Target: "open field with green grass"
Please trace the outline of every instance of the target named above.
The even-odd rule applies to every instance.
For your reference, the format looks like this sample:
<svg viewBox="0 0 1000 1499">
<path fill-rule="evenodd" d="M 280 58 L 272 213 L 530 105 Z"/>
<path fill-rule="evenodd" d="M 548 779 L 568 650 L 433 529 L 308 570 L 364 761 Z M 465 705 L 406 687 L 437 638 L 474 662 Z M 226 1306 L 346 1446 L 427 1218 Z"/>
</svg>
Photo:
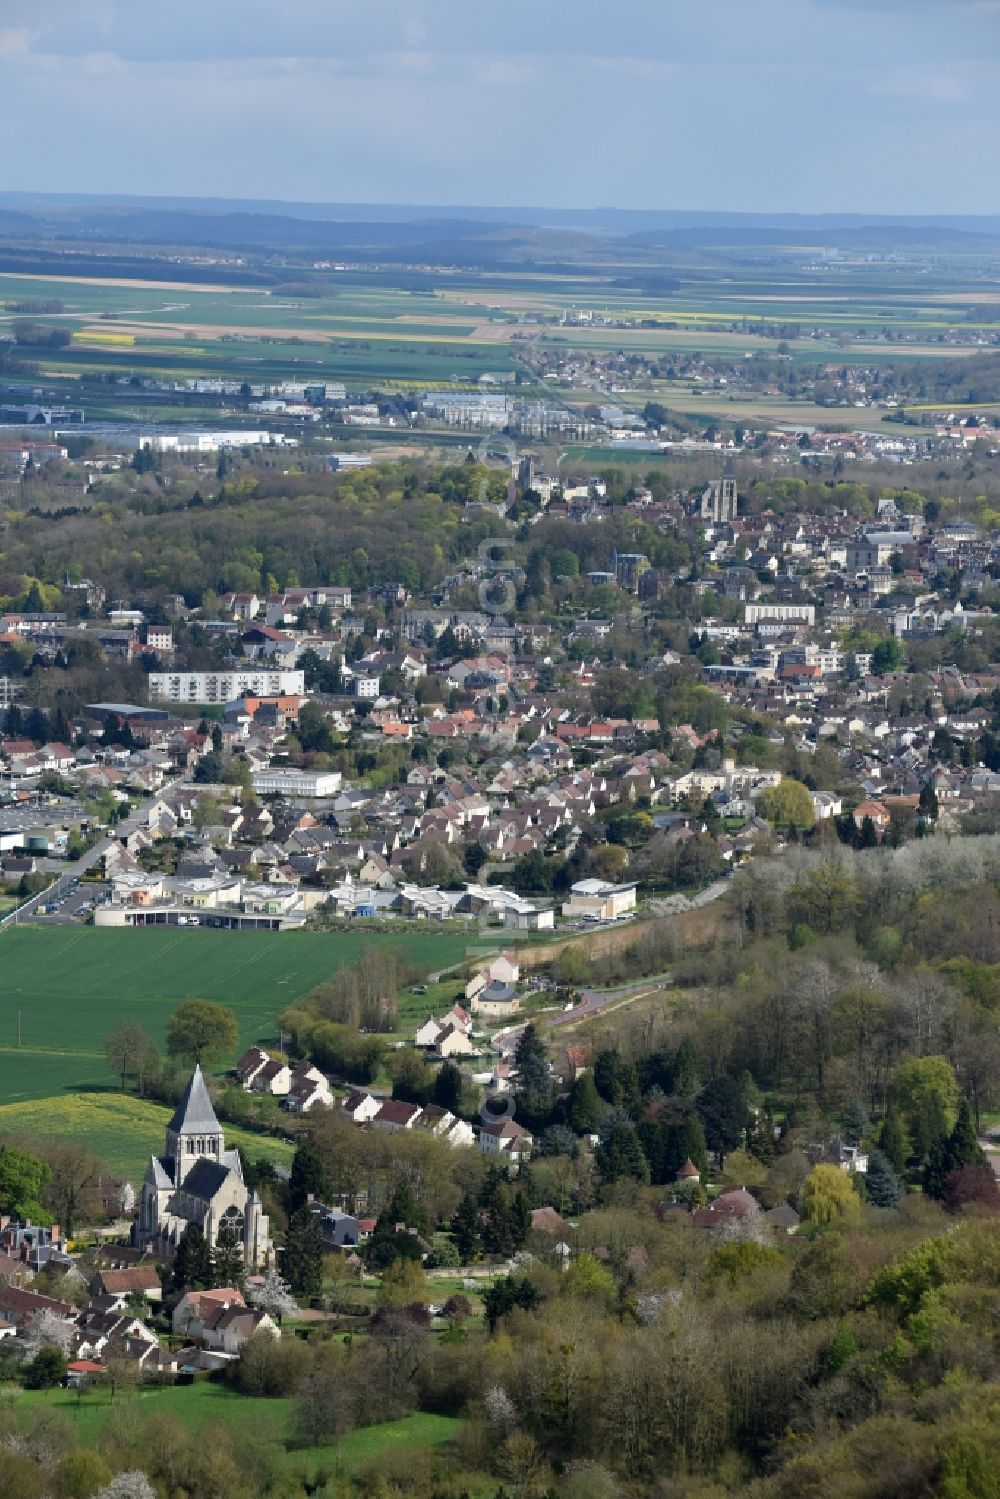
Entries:
<svg viewBox="0 0 1000 1499">
<path fill-rule="evenodd" d="M 0 1137 L 22 1136 L 26 1140 L 45 1138 L 72 1141 L 89 1147 L 115 1174 L 129 1179 L 138 1186 L 150 1155 L 163 1151 L 165 1129 L 172 1111 L 166 1106 L 121 1093 L 59 1094 L 53 1097 L 0 1105 Z M 240 1146 L 251 1159 L 262 1157 L 288 1168 L 294 1151 L 291 1143 L 225 1124 L 226 1143 L 231 1148 Z"/>
<path fill-rule="evenodd" d="M 791 358 L 801 363 L 833 359 L 872 363 L 970 355 L 976 346 L 945 341 L 949 329 L 968 329 L 970 318 L 997 293 L 981 267 L 939 266 L 930 272 L 892 265 L 822 270 L 793 257 L 769 271 L 729 267 L 707 277 L 701 264 L 675 267 L 676 289 L 642 291 L 643 272 L 635 268 L 636 287 L 602 267 L 567 277 L 500 269 L 477 272 L 426 272 L 415 285 L 394 284 L 392 273 L 346 272 L 308 297 L 274 288 L 0 274 L 0 303 L 59 300 L 62 312 L 31 314 L 33 321 L 71 333 L 71 347 L 25 351 L 46 378 L 66 377 L 68 384 L 95 381 L 112 372 L 180 379 L 201 375 L 274 383 L 283 379 L 341 380 L 367 386 L 473 385 L 484 372 L 520 367 L 531 341 L 575 351 L 630 350 L 654 355 L 695 352 L 729 358 L 773 350 L 773 339 L 761 336 L 760 322 L 786 327 Z M 644 327 L 552 326 L 581 307 Z M 0 310 L 0 327 L 25 314 Z M 521 393 L 534 388 L 530 375 Z"/>
<path fill-rule="evenodd" d="M 370 944 L 398 946 L 417 970 L 431 972 L 464 959 L 468 943 L 479 935 L 460 929 L 426 931 L 299 933 L 274 934 L 139 930 L 123 931 L 90 928 L 34 929 L 20 927 L 0 932 L 0 1103 L 50 1097 L 57 1092 L 114 1086 L 104 1055 L 105 1036 L 124 1018 L 137 1019 L 162 1047 L 169 1016 L 179 1002 L 194 995 L 232 1006 L 239 1022 L 241 1050 L 255 1041 L 273 1041 L 277 1016 L 288 1005 L 356 961 Z"/>
<path fill-rule="evenodd" d="M 249 1398 L 213 1382 L 142 1390 L 115 1402 L 115 1410 L 127 1409 L 131 1424 L 156 1415 L 170 1415 L 196 1433 L 207 1427 L 225 1427 L 237 1443 L 283 1448 L 291 1426 L 293 1400 Z M 388 1451 L 405 1452 L 407 1448 L 442 1446 L 455 1437 L 462 1423 L 454 1418 L 419 1412 L 400 1421 L 363 1428 L 321 1448 L 284 1450 L 284 1465 L 289 1472 L 313 1480 L 317 1472 L 349 1477 Z M 49 1392 L 24 1392 L 18 1395 L 17 1410 L 58 1413 L 77 1433 L 82 1446 L 95 1446 L 112 1409 L 110 1393 L 102 1389 L 81 1395 L 60 1389 Z"/>
</svg>

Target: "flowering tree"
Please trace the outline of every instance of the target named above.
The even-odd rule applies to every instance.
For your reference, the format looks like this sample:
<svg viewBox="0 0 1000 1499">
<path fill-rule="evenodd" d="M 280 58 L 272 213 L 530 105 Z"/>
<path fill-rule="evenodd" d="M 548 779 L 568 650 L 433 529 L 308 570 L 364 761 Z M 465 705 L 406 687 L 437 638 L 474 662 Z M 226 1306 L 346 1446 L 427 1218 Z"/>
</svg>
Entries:
<svg viewBox="0 0 1000 1499">
<path fill-rule="evenodd" d="M 71 1327 L 52 1311 L 46 1309 L 35 1314 L 26 1324 L 21 1340 L 25 1358 L 32 1361 L 43 1349 L 54 1348 L 65 1355 L 69 1352 L 71 1340 Z"/>
<path fill-rule="evenodd" d="M 156 1494 L 146 1475 L 140 1470 L 127 1470 L 120 1473 L 104 1488 L 99 1491 L 94 1499 L 156 1499 Z"/>
<path fill-rule="evenodd" d="M 267 1269 L 261 1282 L 249 1285 L 247 1289 L 247 1300 L 254 1308 L 270 1315 L 280 1324 L 282 1317 L 292 1316 L 300 1309 L 287 1283 L 275 1269 Z"/>
</svg>

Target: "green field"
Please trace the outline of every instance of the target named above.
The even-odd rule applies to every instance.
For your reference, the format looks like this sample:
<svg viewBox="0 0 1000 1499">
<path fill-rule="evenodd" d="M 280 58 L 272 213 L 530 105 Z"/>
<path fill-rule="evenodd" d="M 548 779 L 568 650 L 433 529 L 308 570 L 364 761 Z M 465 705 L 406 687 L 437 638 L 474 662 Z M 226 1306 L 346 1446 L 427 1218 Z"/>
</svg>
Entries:
<svg viewBox="0 0 1000 1499">
<path fill-rule="evenodd" d="M 78 928 L 44 929 L 18 927 L 0 932 L 0 1103 L 51 1097 L 55 1093 L 114 1085 L 104 1057 L 104 1037 L 125 1017 L 137 1019 L 162 1047 L 169 1015 L 180 1001 L 195 995 L 232 1006 L 240 1024 L 240 1050 L 256 1041 L 273 1041 L 277 1015 L 292 1002 L 355 961 L 370 943 L 398 945 L 417 970 L 432 971 L 462 960 L 472 934 L 460 929 L 393 934 L 356 932 L 271 934 Z"/>
<path fill-rule="evenodd" d="M 552 351 L 632 351 L 652 356 L 682 353 L 732 359 L 773 350 L 773 339 L 761 336 L 760 323 L 798 326 L 786 341 L 795 362 L 849 361 L 869 364 L 970 355 L 975 346 L 943 341 L 949 329 L 968 329 L 982 300 L 992 296 L 994 284 L 979 265 L 940 264 L 917 271 L 911 266 L 886 264 L 823 270 L 779 251 L 770 270 L 732 264 L 709 276 L 698 259 L 671 267 L 676 289 L 644 291 L 639 267 L 623 276 L 595 266 L 566 277 L 507 269 L 424 273 L 415 285 L 393 284 L 391 276 L 346 272 L 308 296 L 262 288 L 171 283 L 167 266 L 163 284 L 0 274 L 0 303 L 57 298 L 65 310 L 37 316 L 38 322 L 70 332 L 75 340 L 68 349 L 32 349 L 32 359 L 66 399 L 84 398 L 92 416 L 113 411 L 115 390 L 103 384 L 105 375 L 150 375 L 161 379 L 218 376 L 273 383 L 284 379 L 343 380 L 355 387 L 471 386 L 484 373 L 519 368 L 523 394 L 535 392 L 535 378 L 524 365 L 533 341 Z M 580 308 L 633 322 L 631 327 L 559 325 L 563 314 Z M 102 347 L 99 339 L 133 336 L 132 345 Z M 509 341 L 510 324 L 529 317 L 515 340 Z M 0 310 L 0 327 L 18 315 Z"/>
<path fill-rule="evenodd" d="M 252 1442 L 255 1449 L 265 1444 L 283 1447 L 290 1427 L 293 1402 L 289 1399 L 262 1399 L 243 1396 L 217 1383 L 141 1390 L 126 1398 L 131 1425 L 153 1415 L 166 1414 L 180 1420 L 195 1433 L 208 1426 L 228 1428 L 237 1443 Z M 358 1430 L 321 1449 L 286 1449 L 284 1461 L 289 1473 L 305 1475 L 310 1481 L 318 1471 L 347 1477 L 355 1474 L 386 1451 L 404 1451 L 408 1448 L 444 1445 L 456 1435 L 462 1423 L 456 1418 L 420 1413 L 401 1420 Z M 20 1413 L 58 1413 L 76 1432 L 82 1446 L 96 1446 L 112 1407 L 110 1393 L 101 1389 L 79 1397 L 73 1392 L 61 1389 L 50 1392 L 19 1392 L 16 1409 Z"/>
<path fill-rule="evenodd" d="M 168 1107 L 119 1093 L 80 1093 L 0 1105 L 0 1138 L 20 1137 L 27 1141 L 44 1138 L 71 1141 L 87 1146 L 115 1175 L 127 1178 L 138 1186 L 150 1155 L 163 1151 L 165 1129 L 172 1112 Z M 277 1165 L 290 1167 L 294 1147 L 288 1142 L 225 1124 L 224 1128 L 228 1147 L 240 1146 L 251 1159 L 264 1157 Z"/>
</svg>

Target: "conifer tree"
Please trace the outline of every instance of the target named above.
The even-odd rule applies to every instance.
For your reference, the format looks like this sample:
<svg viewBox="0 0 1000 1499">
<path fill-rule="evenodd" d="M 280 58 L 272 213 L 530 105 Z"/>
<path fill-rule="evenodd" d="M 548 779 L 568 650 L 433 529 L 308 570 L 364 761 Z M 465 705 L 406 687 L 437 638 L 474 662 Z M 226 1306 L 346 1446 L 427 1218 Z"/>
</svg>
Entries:
<svg viewBox="0 0 1000 1499">
<path fill-rule="evenodd" d="M 860 1098 L 855 1097 L 852 1103 L 843 1116 L 843 1127 L 844 1137 L 851 1145 L 858 1145 L 869 1133 L 871 1126 L 869 1117 Z"/>
<path fill-rule="evenodd" d="M 580 1134 L 596 1133 L 607 1108 L 597 1090 L 592 1073 L 588 1070 L 575 1079 L 571 1088 L 569 1102 L 569 1121 L 573 1129 Z"/>
<path fill-rule="evenodd" d="M 967 1097 L 962 1097 L 956 1121 L 948 1142 L 949 1169 L 956 1170 L 971 1164 L 981 1164 L 985 1162 L 985 1156 L 979 1144 L 970 1102 Z"/>
<path fill-rule="evenodd" d="M 623 1177 L 630 1177 L 644 1184 L 648 1184 L 650 1179 L 650 1168 L 634 1126 L 626 1111 L 619 1109 L 614 1109 L 605 1124 L 601 1142 L 595 1153 L 595 1162 L 603 1181 L 610 1182 Z"/>
<path fill-rule="evenodd" d="M 212 1284 L 217 1287 L 233 1287 L 242 1290 L 245 1282 L 245 1266 L 242 1242 L 231 1225 L 224 1223 L 220 1229 L 212 1259 Z"/>
<path fill-rule="evenodd" d="M 178 1243 L 173 1262 L 172 1275 L 174 1288 L 179 1291 L 205 1289 L 212 1283 L 212 1265 L 210 1249 L 200 1225 L 189 1223 L 184 1230 Z"/>
<path fill-rule="evenodd" d="M 880 1149 L 870 1151 L 865 1182 L 866 1198 L 875 1206 L 888 1209 L 896 1208 L 903 1195 L 903 1186 L 886 1154 Z"/>
<path fill-rule="evenodd" d="M 322 1239 L 319 1224 L 315 1214 L 304 1206 L 294 1214 L 289 1224 L 282 1262 L 283 1274 L 293 1294 L 302 1299 L 319 1295 L 322 1289 Z"/>
<path fill-rule="evenodd" d="M 879 1139 L 880 1149 L 895 1173 L 902 1178 L 905 1173 L 910 1152 L 909 1143 L 903 1123 L 895 1106 L 890 1105 L 880 1130 Z"/>
<path fill-rule="evenodd" d="M 473 1261 L 480 1249 L 480 1207 L 470 1193 L 466 1193 L 460 1202 L 451 1222 L 451 1231 L 462 1264 L 467 1264 Z"/>
</svg>

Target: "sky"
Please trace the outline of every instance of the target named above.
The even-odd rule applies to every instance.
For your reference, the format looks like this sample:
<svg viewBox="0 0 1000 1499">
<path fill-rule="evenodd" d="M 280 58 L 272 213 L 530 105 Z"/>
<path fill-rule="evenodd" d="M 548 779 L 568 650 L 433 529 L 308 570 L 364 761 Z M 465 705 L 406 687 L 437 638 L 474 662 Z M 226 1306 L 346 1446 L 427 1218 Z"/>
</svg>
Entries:
<svg viewBox="0 0 1000 1499">
<path fill-rule="evenodd" d="M 7 149 L 0 184 L 6 190 L 268 198 L 293 201 L 906 213 L 999 213 L 1000 203 L 1000 0 L 586 0 L 123 0 L 0 0 L 0 130 Z"/>
</svg>

